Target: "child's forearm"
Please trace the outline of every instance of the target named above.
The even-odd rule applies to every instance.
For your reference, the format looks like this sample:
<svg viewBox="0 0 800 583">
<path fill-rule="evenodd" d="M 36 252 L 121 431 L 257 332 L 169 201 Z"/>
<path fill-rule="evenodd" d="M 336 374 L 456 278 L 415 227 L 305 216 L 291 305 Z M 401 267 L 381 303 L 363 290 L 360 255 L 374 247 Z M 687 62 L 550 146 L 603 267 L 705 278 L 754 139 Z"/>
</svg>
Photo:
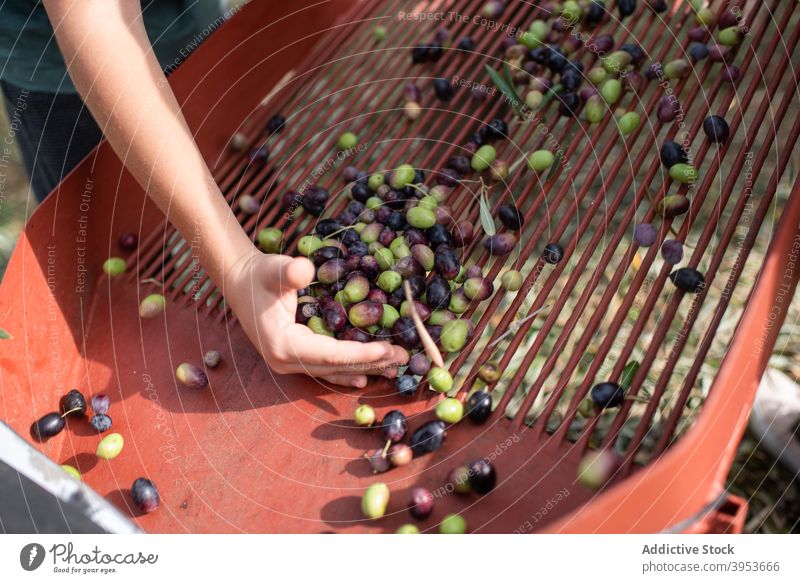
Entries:
<svg viewBox="0 0 800 583">
<path fill-rule="evenodd" d="M 112 147 L 131 173 L 188 241 L 192 241 L 201 263 L 218 285 L 223 285 L 224 276 L 233 264 L 254 251 L 253 244 L 242 230 L 214 181 L 195 143 L 177 102 L 153 52 L 143 24 L 139 0 L 43 0 L 74 83 Z"/>
</svg>

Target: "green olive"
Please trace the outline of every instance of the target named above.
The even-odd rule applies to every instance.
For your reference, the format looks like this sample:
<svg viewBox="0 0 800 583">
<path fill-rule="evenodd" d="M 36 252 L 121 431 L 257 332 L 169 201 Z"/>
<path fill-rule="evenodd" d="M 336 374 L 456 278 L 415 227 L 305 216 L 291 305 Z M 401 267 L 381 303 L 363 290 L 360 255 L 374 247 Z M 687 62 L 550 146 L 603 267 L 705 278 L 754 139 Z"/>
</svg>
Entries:
<svg viewBox="0 0 800 583">
<path fill-rule="evenodd" d="M 494 147 L 490 145 L 483 145 L 473 155 L 471 161 L 471 166 L 473 170 L 481 172 L 489 168 L 496 158 L 496 151 Z"/>
<path fill-rule="evenodd" d="M 337 141 L 337 145 L 339 149 L 344 150 L 350 149 L 356 147 L 358 143 L 358 138 L 353 132 L 347 131 L 342 134 Z"/>
<path fill-rule="evenodd" d="M 368 427 L 374 424 L 376 420 L 376 414 L 373 408 L 368 405 L 364 404 L 355 409 L 354 416 L 355 424 L 361 427 Z"/>
<path fill-rule="evenodd" d="M 634 112 L 627 112 L 619 118 L 618 123 L 620 130 L 623 135 L 629 135 L 639 128 L 641 119 L 638 113 Z"/>
<path fill-rule="evenodd" d="M 126 263 L 124 259 L 117 257 L 112 257 L 104 262 L 103 267 L 103 271 L 110 277 L 116 277 L 125 273 L 126 269 Z"/>
<path fill-rule="evenodd" d="M 555 161 L 555 156 L 550 150 L 538 150 L 533 152 L 529 155 L 527 160 L 529 168 L 537 172 L 543 172 L 549 169 Z"/>
<path fill-rule="evenodd" d="M 416 206 L 416 207 L 409 209 L 406 215 L 406 219 L 411 226 L 420 229 L 427 229 L 436 224 L 436 216 L 434 212 L 428 208 L 425 208 L 421 206 Z"/>
<path fill-rule="evenodd" d="M 376 261 L 379 267 L 384 271 L 390 270 L 393 266 L 395 262 L 395 258 L 393 253 L 390 248 L 383 248 L 377 250 L 373 253 Z"/>
<path fill-rule="evenodd" d="M 381 327 L 391 329 L 394 324 L 400 317 L 400 315 L 396 308 L 388 304 L 383 304 L 383 314 L 379 323 Z"/>
<path fill-rule="evenodd" d="M 467 525 L 465 519 L 461 516 L 457 514 L 448 514 L 443 519 L 439 526 L 439 530 L 440 534 L 465 534 L 467 530 Z"/>
<path fill-rule="evenodd" d="M 691 184 L 697 181 L 699 174 L 696 168 L 686 163 L 678 163 L 670 167 L 669 172 L 672 179 L 684 184 Z"/>
<path fill-rule="evenodd" d="M 281 246 L 283 237 L 283 233 L 280 229 L 274 228 L 264 228 L 259 231 L 257 235 L 257 243 L 260 249 L 265 253 L 279 253 L 281 250 Z"/>
<path fill-rule="evenodd" d="M 517 291 L 523 286 L 523 276 L 518 270 L 507 270 L 501 277 L 501 286 L 507 290 L 512 292 Z"/>
<path fill-rule="evenodd" d="M 382 517 L 385 513 L 389 502 L 390 494 L 388 486 L 383 483 L 375 483 L 368 487 L 362 498 L 361 507 L 363 513 L 366 517 L 374 520 Z"/>
<path fill-rule="evenodd" d="M 453 383 L 453 379 L 449 371 L 440 367 L 432 367 L 428 373 L 428 381 L 432 389 L 441 393 L 447 393 L 452 389 Z"/>
<path fill-rule="evenodd" d="M 322 239 L 312 235 L 307 235 L 300 238 L 298 242 L 298 250 L 301 255 L 307 257 L 311 256 L 312 254 L 323 246 Z"/>
<path fill-rule="evenodd" d="M 439 342 L 442 348 L 446 352 L 457 352 L 461 350 L 467 342 L 467 338 L 469 331 L 469 325 L 464 319 L 454 319 L 443 324 Z"/>
<path fill-rule="evenodd" d="M 97 457 L 108 460 L 115 458 L 121 453 L 124 445 L 124 439 L 122 435 L 118 433 L 112 433 L 103 438 L 98 445 L 96 452 Z"/>
<path fill-rule="evenodd" d="M 147 319 L 155 317 L 163 313 L 166 305 L 166 298 L 161 294 L 150 294 L 143 299 L 139 307 L 140 318 Z"/>
<path fill-rule="evenodd" d="M 435 409 L 435 413 L 438 419 L 447 423 L 454 424 L 459 422 L 463 418 L 464 412 L 464 408 L 463 404 L 459 399 L 453 398 L 446 398 L 438 403 Z"/>
<path fill-rule="evenodd" d="M 388 293 L 391 293 L 399 289 L 402 284 L 402 276 L 398 273 L 394 271 L 384 271 L 379 276 L 376 282 L 379 288 Z"/>
<path fill-rule="evenodd" d="M 398 528 L 395 532 L 395 534 L 419 534 L 420 532 L 419 528 L 413 524 L 404 524 Z"/>
</svg>

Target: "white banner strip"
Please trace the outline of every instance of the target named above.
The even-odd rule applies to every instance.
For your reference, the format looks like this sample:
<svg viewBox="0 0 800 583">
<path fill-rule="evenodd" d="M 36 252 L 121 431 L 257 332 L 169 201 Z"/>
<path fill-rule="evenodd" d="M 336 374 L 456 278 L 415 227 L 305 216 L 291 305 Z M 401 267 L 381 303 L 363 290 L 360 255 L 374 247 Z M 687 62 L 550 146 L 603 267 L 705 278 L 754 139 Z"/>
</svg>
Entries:
<svg viewBox="0 0 800 583">
<path fill-rule="evenodd" d="M 470 581 L 496 581 L 508 578 L 524 581 L 583 581 L 620 583 L 630 581 L 668 581 L 680 575 L 682 583 L 694 581 L 745 582 L 800 581 L 798 537 L 774 535 L 665 535 L 661 536 L 609 535 L 519 535 L 437 536 L 369 535 L 78 535 L 0 535 L 0 581 L 58 581 L 87 579 L 120 582 L 204 580 L 231 581 L 232 577 L 254 575 L 261 581 L 315 581 L 351 583 L 376 578 L 391 580 L 417 575 L 429 580 L 440 576 L 444 581 L 468 577 Z"/>
</svg>

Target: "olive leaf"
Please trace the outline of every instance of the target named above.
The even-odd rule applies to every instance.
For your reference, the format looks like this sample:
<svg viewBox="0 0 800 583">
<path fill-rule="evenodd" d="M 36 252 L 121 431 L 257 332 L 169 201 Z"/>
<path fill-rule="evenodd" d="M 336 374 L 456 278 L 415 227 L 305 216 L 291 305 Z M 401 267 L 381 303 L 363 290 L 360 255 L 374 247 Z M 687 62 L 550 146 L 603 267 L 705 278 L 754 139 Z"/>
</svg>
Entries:
<svg viewBox="0 0 800 583">
<path fill-rule="evenodd" d="M 479 211 L 481 224 L 485 233 L 489 236 L 494 236 L 496 233 L 496 228 L 493 216 L 491 210 L 485 191 L 482 191 L 480 195 L 479 204 Z"/>
<path fill-rule="evenodd" d="M 563 89 L 563 86 L 559 84 L 556 84 L 549 89 L 544 95 L 541 103 L 539 109 L 540 109 L 550 101 L 556 97 Z"/>
<path fill-rule="evenodd" d="M 496 88 L 501 91 L 501 92 L 510 103 L 520 118 L 524 119 L 525 115 L 521 105 L 521 100 L 512 82 L 510 85 L 501 75 L 487 64 L 485 68 Z"/>
<path fill-rule="evenodd" d="M 623 390 L 627 390 L 630 386 L 637 371 L 640 365 L 639 361 L 629 361 L 624 368 L 621 376 L 620 385 Z"/>
<path fill-rule="evenodd" d="M 13 336 L 4 329 L 0 327 L 0 339 L 13 339 Z"/>
</svg>

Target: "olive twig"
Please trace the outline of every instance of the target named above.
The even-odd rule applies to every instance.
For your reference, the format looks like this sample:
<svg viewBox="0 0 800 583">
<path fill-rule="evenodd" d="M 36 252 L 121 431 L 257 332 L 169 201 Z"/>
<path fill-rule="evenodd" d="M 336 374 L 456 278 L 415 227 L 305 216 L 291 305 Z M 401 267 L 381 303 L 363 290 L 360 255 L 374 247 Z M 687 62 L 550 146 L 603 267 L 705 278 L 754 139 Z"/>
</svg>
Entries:
<svg viewBox="0 0 800 583">
<path fill-rule="evenodd" d="M 146 278 L 141 280 L 140 283 L 143 284 L 147 284 L 149 283 L 157 285 L 161 287 L 165 286 L 164 285 L 163 282 L 151 277 L 152 278 Z"/>
<path fill-rule="evenodd" d="M 504 338 L 517 332 L 525 323 L 533 318 L 543 311 L 549 309 L 551 305 L 546 304 L 531 313 L 527 316 L 511 325 L 503 334 L 487 346 L 487 348 L 492 348 L 501 342 Z"/>
<path fill-rule="evenodd" d="M 410 313 L 415 326 L 426 353 L 434 364 L 440 368 L 444 367 L 444 362 L 441 353 L 434 342 L 427 330 L 424 326 L 421 318 L 417 310 L 408 280 L 403 282 L 403 287 L 408 304 Z"/>
<path fill-rule="evenodd" d="M 322 238 L 325 240 L 329 239 L 338 235 L 348 230 L 351 230 L 355 228 L 355 225 L 350 225 L 341 228 L 331 233 L 324 237 Z"/>
</svg>

